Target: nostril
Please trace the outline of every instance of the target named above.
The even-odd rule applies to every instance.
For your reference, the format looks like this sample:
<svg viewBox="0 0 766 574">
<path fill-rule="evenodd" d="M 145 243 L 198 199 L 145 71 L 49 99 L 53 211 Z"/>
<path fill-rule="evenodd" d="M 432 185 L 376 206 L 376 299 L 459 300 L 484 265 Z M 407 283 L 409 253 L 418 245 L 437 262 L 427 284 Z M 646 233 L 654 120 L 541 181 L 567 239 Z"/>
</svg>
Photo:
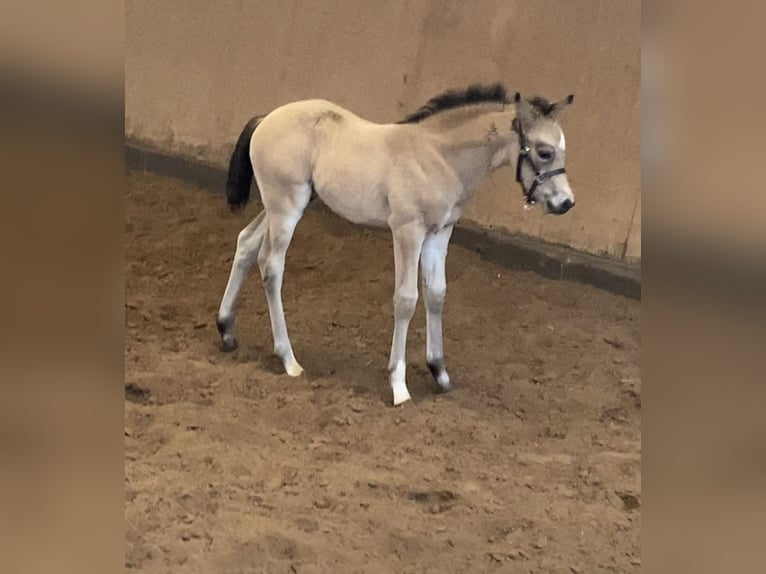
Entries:
<svg viewBox="0 0 766 574">
<path fill-rule="evenodd" d="M 569 210 L 574 204 L 574 203 L 571 199 L 567 199 L 562 202 L 562 208 L 565 210 Z"/>
</svg>

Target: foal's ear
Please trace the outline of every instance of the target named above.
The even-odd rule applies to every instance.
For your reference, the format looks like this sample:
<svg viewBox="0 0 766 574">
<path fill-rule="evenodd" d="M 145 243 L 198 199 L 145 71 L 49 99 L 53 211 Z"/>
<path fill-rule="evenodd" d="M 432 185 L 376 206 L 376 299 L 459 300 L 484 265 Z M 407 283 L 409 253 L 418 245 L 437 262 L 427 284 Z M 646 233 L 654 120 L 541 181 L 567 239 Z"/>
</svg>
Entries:
<svg viewBox="0 0 766 574">
<path fill-rule="evenodd" d="M 539 114 L 532 105 L 526 99 L 522 98 L 519 92 L 517 92 L 514 97 L 514 101 L 516 110 L 516 116 L 524 126 L 530 126 L 537 119 Z"/>
<path fill-rule="evenodd" d="M 547 116 L 554 120 L 558 118 L 561 113 L 572 103 L 575 95 L 571 94 L 562 100 L 553 104 Z"/>
</svg>

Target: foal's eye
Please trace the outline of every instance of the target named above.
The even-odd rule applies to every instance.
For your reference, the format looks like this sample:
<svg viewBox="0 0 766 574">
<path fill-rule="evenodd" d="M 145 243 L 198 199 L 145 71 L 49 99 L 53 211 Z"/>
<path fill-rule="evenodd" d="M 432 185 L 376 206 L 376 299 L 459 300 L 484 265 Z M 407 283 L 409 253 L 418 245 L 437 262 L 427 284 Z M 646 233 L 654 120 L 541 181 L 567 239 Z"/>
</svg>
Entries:
<svg viewBox="0 0 766 574">
<path fill-rule="evenodd" d="M 554 151 L 551 147 L 547 146 L 542 146 L 537 148 L 537 154 L 539 158 L 543 161 L 549 161 L 553 159 L 554 155 Z"/>
</svg>

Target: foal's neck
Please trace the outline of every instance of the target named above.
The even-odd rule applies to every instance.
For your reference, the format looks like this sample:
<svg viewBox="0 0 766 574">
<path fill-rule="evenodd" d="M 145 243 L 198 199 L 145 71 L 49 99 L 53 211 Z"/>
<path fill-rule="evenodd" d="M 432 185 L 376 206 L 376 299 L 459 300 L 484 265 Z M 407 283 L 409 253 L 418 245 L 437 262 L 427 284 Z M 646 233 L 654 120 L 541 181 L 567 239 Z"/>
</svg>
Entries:
<svg viewBox="0 0 766 574">
<path fill-rule="evenodd" d="M 443 113 L 440 118 L 435 117 L 432 130 L 440 136 L 442 152 L 445 158 L 456 171 L 468 193 L 472 194 L 484 178 L 500 167 L 511 163 L 513 146 L 518 145 L 516 133 L 511 130 L 511 124 L 516 115 L 514 107 L 494 104 L 474 106 Z"/>
</svg>

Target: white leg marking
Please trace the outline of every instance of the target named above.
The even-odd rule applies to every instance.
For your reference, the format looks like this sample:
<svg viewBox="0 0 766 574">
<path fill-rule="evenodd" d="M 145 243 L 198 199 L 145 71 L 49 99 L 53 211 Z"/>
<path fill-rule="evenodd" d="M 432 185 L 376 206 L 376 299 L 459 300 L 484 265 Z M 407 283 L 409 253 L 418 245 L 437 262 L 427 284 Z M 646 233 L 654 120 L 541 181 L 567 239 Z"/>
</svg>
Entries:
<svg viewBox="0 0 766 574">
<path fill-rule="evenodd" d="M 395 276 L 394 313 L 394 330 L 389 365 L 390 381 L 394 397 L 394 405 L 398 405 L 410 399 L 405 380 L 406 366 L 406 343 L 408 327 L 417 303 L 418 293 L 418 265 L 421 250 L 426 233 L 425 227 L 418 223 L 412 223 L 392 230 L 394 242 Z"/>
<path fill-rule="evenodd" d="M 404 362 L 399 361 L 391 374 L 391 385 L 393 393 L 393 402 L 394 406 L 398 406 L 410 400 L 411 397 L 406 385 L 405 376 L 406 366 Z"/>
</svg>

